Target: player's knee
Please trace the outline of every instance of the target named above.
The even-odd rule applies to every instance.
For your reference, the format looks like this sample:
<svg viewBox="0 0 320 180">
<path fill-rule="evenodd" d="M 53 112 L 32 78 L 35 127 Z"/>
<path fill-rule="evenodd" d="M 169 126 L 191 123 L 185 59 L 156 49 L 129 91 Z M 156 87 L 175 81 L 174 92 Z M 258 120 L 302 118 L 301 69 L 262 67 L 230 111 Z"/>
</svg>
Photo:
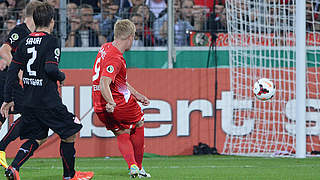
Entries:
<svg viewBox="0 0 320 180">
<path fill-rule="evenodd" d="M 47 139 L 48 138 L 43 138 L 45 139 L 37 140 L 35 141 L 37 142 L 39 146 L 43 144 Z"/>
<path fill-rule="evenodd" d="M 138 128 L 143 126 L 144 124 L 144 120 L 140 120 L 140 121 L 136 123 L 136 127 Z"/>
<path fill-rule="evenodd" d="M 76 134 L 73 135 L 67 138 L 63 139 L 61 139 L 62 141 L 67 143 L 71 143 L 75 142 L 76 136 Z"/>
</svg>

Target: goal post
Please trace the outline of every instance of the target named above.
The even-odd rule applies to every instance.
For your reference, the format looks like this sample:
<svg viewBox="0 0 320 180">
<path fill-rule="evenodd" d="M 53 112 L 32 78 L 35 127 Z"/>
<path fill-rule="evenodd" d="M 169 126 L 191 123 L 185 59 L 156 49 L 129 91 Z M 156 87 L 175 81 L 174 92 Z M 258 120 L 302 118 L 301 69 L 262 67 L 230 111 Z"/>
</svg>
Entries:
<svg viewBox="0 0 320 180">
<path fill-rule="evenodd" d="M 320 2 L 316 0 L 226 0 L 226 14 L 228 31 L 230 74 L 230 88 L 234 98 L 229 104 L 234 107 L 233 116 L 233 125 L 241 127 L 250 121 L 254 123 L 252 130 L 245 134 L 235 131 L 226 135 L 222 154 L 257 156 L 286 155 L 302 158 L 314 151 L 320 151 L 320 50 L 320 16 L 319 12 Z M 270 101 L 260 101 L 255 98 L 252 91 L 254 83 L 261 78 L 268 78 L 273 81 L 276 86 L 276 94 Z M 249 100 L 253 103 L 251 109 L 236 109 L 236 103 L 242 100 Z"/>
<path fill-rule="evenodd" d="M 306 98 L 306 25 L 305 27 L 306 21 L 306 4 L 305 0 L 297 0 L 297 4 L 296 13 L 296 28 L 296 158 L 305 158 L 306 156 Z"/>
</svg>

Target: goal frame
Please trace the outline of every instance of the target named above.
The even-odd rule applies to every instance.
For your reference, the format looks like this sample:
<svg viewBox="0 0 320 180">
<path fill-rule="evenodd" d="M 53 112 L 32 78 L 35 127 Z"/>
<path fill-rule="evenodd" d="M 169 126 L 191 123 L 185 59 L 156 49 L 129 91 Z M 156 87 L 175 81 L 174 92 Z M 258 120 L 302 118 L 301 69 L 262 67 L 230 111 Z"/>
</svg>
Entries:
<svg viewBox="0 0 320 180">
<path fill-rule="evenodd" d="M 300 8 L 296 8 L 296 158 L 306 158 L 306 25 L 305 27 L 306 21 L 306 0 L 296 0 L 296 7 Z"/>
</svg>

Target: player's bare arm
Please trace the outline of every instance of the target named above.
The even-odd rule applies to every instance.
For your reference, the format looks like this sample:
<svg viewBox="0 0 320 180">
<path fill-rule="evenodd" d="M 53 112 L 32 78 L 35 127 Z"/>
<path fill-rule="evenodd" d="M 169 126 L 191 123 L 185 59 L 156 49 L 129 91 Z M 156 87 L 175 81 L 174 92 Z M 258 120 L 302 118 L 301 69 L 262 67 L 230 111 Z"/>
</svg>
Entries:
<svg viewBox="0 0 320 180">
<path fill-rule="evenodd" d="M 11 50 L 12 50 L 11 46 L 7 45 L 9 44 L 6 44 L 6 43 L 2 45 L 0 49 L 0 57 L 1 55 L 2 59 L 0 59 L 0 70 L 2 71 L 11 63 L 12 57 Z"/>
<path fill-rule="evenodd" d="M 151 103 L 150 102 L 149 99 L 137 91 L 127 82 L 128 83 L 126 83 L 129 90 L 133 96 L 135 96 L 138 101 L 142 103 L 142 105 L 147 106 Z"/>
<path fill-rule="evenodd" d="M 106 101 L 107 102 L 106 107 L 107 112 L 113 112 L 114 110 L 114 106 L 115 108 L 116 104 L 113 99 L 110 87 L 110 85 L 112 81 L 112 79 L 110 77 L 102 76 L 100 80 L 100 87 L 101 93 L 103 97 Z"/>
</svg>

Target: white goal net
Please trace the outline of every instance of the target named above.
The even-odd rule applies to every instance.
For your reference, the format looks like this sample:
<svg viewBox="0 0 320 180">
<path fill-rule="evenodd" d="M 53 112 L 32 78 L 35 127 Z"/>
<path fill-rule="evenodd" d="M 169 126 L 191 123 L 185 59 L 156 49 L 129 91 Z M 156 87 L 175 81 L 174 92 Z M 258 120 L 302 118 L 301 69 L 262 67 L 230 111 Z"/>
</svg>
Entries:
<svg viewBox="0 0 320 180">
<path fill-rule="evenodd" d="M 233 94 L 233 103 L 246 100 L 252 101 L 252 109 L 239 109 L 235 108 L 233 112 L 233 124 L 238 128 L 234 128 L 233 133 L 226 136 L 223 152 L 223 154 L 254 155 L 281 155 L 285 154 L 290 155 L 295 154 L 295 132 L 296 80 L 295 36 L 296 30 L 296 26 L 304 26 L 304 24 L 296 24 L 295 12 L 296 8 L 296 0 L 226 0 L 226 5 L 228 32 L 230 49 L 229 53 L 230 59 L 231 90 Z M 306 0 L 307 57 L 306 84 L 307 93 L 306 102 L 306 113 L 307 153 L 320 151 L 320 83 L 320 63 L 319 59 L 320 33 L 320 17 L 319 13 L 320 1 L 316 0 Z M 261 78 L 268 78 L 273 81 L 276 86 L 276 94 L 271 100 L 263 102 L 255 98 L 252 91 L 254 82 Z M 237 104 L 231 104 L 236 108 Z"/>
</svg>

